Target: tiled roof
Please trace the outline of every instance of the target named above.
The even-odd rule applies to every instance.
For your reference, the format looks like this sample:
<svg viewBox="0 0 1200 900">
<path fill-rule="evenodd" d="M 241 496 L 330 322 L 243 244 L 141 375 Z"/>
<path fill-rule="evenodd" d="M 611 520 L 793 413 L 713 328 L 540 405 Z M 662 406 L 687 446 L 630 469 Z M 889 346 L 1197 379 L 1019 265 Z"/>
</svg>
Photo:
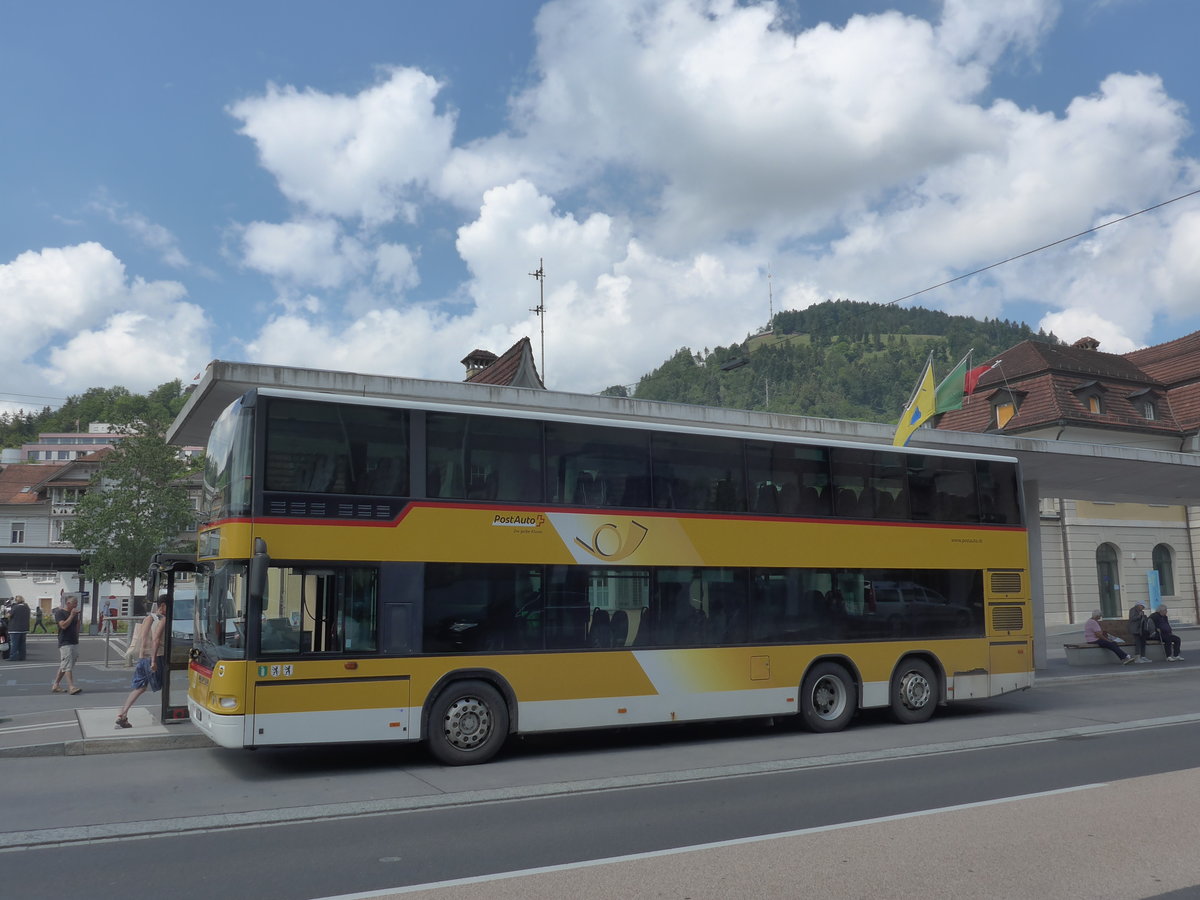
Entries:
<svg viewBox="0 0 1200 900">
<path fill-rule="evenodd" d="M 997 365 L 982 375 L 973 394 L 965 400 L 963 409 L 942 414 L 936 426 L 941 429 L 979 432 L 994 431 L 1015 434 L 1053 424 L 1135 431 L 1150 435 L 1180 435 L 1189 427 L 1180 413 L 1180 406 L 1200 417 L 1200 383 L 1193 396 L 1184 397 L 1181 392 L 1169 392 L 1161 381 L 1139 367 L 1129 357 L 1106 353 L 1083 346 L 1068 347 L 1027 340 L 989 361 Z M 993 403 L 1004 399 L 1007 391 L 1017 394 L 1017 413 L 1000 430 L 994 425 Z M 1147 399 L 1155 403 L 1155 417 L 1147 420 L 1142 406 Z M 1086 404 L 1089 396 L 1099 396 L 1101 412 L 1091 412 Z"/>
<path fill-rule="evenodd" d="M 31 504 L 39 502 L 37 487 L 53 472 L 47 470 L 61 468 L 60 466 L 17 464 L 9 464 L 0 471 L 0 503 L 23 504 Z"/>
<path fill-rule="evenodd" d="M 1164 385 L 1168 392 L 1172 411 L 1183 428 L 1190 432 L 1200 429 L 1200 332 L 1194 332 L 1181 338 L 1126 354 L 1127 359 Z"/>
<path fill-rule="evenodd" d="M 533 359 L 530 339 L 525 336 L 484 369 L 474 373 L 466 379 L 469 383 L 526 387 L 544 388 Z M 472 357 L 484 351 L 473 351 Z"/>
</svg>

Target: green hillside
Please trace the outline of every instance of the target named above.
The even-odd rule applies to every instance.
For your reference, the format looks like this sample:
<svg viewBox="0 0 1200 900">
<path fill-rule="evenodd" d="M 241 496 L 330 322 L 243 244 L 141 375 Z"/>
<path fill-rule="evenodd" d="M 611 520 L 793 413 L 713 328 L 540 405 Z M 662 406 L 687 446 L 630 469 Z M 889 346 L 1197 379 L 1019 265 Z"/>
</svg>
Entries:
<svg viewBox="0 0 1200 900">
<path fill-rule="evenodd" d="M 734 345 L 696 352 L 686 346 L 639 381 L 632 395 L 638 398 L 758 410 L 810 416 L 881 422 L 897 420 L 932 351 L 935 377 L 941 379 L 972 348 L 975 365 L 1029 338 L 1060 344 L 1055 335 L 1032 331 L 1025 323 L 955 316 L 932 310 L 839 300 L 777 314 L 767 330 Z"/>
</svg>

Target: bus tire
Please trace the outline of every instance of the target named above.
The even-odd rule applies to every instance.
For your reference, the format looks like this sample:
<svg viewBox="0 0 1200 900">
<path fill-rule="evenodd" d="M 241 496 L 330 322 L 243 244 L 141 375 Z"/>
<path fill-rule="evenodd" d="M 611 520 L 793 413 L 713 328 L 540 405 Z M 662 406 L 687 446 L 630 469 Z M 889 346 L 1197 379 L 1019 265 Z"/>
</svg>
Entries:
<svg viewBox="0 0 1200 900">
<path fill-rule="evenodd" d="M 857 708 L 856 687 L 848 671 L 841 665 L 831 662 L 821 662 L 814 666 L 803 680 L 800 697 L 800 716 L 807 728 L 818 733 L 828 733 L 843 730 L 850 721 Z"/>
<path fill-rule="evenodd" d="M 938 703 L 938 680 L 931 666 L 920 659 L 912 658 L 903 660 L 893 676 L 890 691 L 890 709 L 893 720 L 902 724 L 913 724 L 929 721 Z"/>
<path fill-rule="evenodd" d="M 502 747 L 507 737 L 509 724 L 508 708 L 501 694 L 485 681 L 465 680 L 449 684 L 438 696 L 430 708 L 428 744 L 431 754 L 444 765 L 467 765 L 484 763 L 492 758 Z"/>
</svg>

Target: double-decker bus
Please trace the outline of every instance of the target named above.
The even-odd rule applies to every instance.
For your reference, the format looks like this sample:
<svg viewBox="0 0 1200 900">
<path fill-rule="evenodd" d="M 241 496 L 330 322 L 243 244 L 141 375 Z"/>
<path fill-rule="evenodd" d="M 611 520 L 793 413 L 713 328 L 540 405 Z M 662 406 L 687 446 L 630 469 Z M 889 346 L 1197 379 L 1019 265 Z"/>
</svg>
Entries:
<svg viewBox="0 0 1200 900">
<path fill-rule="evenodd" d="M 191 720 L 225 747 L 422 740 L 445 765 L 489 760 L 511 734 L 734 718 L 795 716 L 818 733 L 844 728 L 861 708 L 886 707 L 899 722 L 924 722 L 939 704 L 1028 688 L 1034 683 L 1027 542 L 1017 461 L 1005 457 L 924 451 L 813 437 L 787 428 L 804 420 L 765 414 L 533 390 L 213 362 L 171 430 L 173 442 L 207 444 L 188 699 Z"/>
</svg>

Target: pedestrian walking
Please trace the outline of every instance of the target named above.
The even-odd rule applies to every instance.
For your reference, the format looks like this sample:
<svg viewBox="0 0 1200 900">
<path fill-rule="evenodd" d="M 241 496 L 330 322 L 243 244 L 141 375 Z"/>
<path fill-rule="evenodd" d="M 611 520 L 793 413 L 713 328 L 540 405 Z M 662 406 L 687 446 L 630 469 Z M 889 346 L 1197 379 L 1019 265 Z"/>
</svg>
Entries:
<svg viewBox="0 0 1200 900">
<path fill-rule="evenodd" d="M 1105 648 L 1117 655 L 1122 664 L 1126 665 L 1134 662 L 1136 658 L 1124 652 L 1118 645 L 1115 636 L 1104 630 L 1100 623 L 1103 613 L 1099 610 L 1095 610 L 1085 624 L 1084 629 L 1085 641 Z"/>
<path fill-rule="evenodd" d="M 165 664 L 162 654 L 166 617 L 166 600 L 160 599 L 155 603 L 151 613 L 139 624 L 133 638 L 133 644 L 136 649 L 138 658 L 132 678 L 132 689 L 116 718 L 115 729 L 132 728 L 128 720 L 128 713 L 138 698 L 149 688 L 156 692 L 161 690 Z"/>
<path fill-rule="evenodd" d="M 10 658 L 14 661 L 22 661 L 26 659 L 26 638 L 29 630 L 30 616 L 30 609 L 22 595 L 16 595 L 10 611 L 8 626 L 10 646 Z"/>
<path fill-rule="evenodd" d="M 65 602 L 65 607 L 54 610 L 54 617 L 58 627 L 58 640 L 60 665 L 51 689 L 52 693 L 60 693 L 64 690 L 60 685 L 65 677 L 70 695 L 78 694 L 82 690 L 74 683 L 73 670 L 78 657 L 78 650 L 80 623 L 80 613 L 77 597 L 68 597 Z"/>
<path fill-rule="evenodd" d="M 100 615 L 100 625 L 99 634 L 113 634 L 113 628 L 110 601 L 106 599 L 103 603 Z"/>
<path fill-rule="evenodd" d="M 40 605 L 34 609 L 35 619 L 31 633 L 36 633 L 39 629 L 44 633 L 49 634 L 45 624 L 43 611 Z"/>
</svg>

